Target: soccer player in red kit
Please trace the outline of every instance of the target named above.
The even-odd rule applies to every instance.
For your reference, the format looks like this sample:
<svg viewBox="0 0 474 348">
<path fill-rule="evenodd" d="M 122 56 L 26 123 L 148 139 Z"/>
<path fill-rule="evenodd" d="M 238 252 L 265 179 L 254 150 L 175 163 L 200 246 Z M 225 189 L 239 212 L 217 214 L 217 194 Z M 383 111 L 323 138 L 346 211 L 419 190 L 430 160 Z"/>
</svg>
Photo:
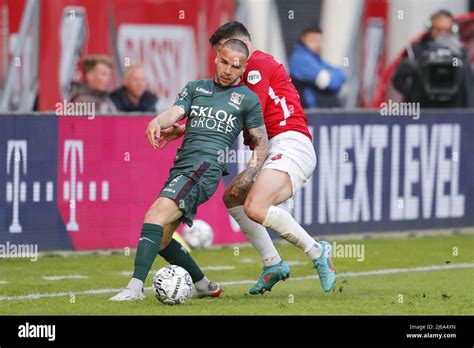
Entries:
<svg viewBox="0 0 474 348">
<path fill-rule="evenodd" d="M 290 268 L 280 256 L 267 232 L 266 227 L 271 228 L 283 238 L 304 251 L 311 259 L 318 273 L 322 287 L 327 292 L 333 289 L 336 278 L 335 268 L 332 262 L 332 247 L 327 241 L 316 241 L 300 226 L 290 214 L 278 206 L 293 196 L 311 176 L 316 166 L 316 158 L 311 135 L 307 126 L 307 119 L 300 101 L 298 93 L 284 67 L 273 56 L 258 50 L 253 50 L 250 35 L 243 24 L 233 21 L 223 25 L 216 30 L 209 41 L 216 52 L 227 39 L 240 39 L 247 45 L 251 53 L 246 70 L 243 76 L 245 84 L 260 98 L 270 146 L 269 153 L 260 173 L 254 182 L 245 177 L 244 173 L 239 174 L 227 187 L 224 194 L 224 202 L 231 216 L 237 221 L 251 243 L 260 254 L 264 265 L 263 272 L 257 282 L 250 290 L 250 294 L 258 294 L 270 290 L 279 281 L 289 277 Z M 185 129 L 175 126 L 163 133 L 161 140 L 163 144 L 183 134 Z M 253 145 L 248 138 L 248 133 L 244 131 L 244 143 L 253 149 Z"/>
</svg>

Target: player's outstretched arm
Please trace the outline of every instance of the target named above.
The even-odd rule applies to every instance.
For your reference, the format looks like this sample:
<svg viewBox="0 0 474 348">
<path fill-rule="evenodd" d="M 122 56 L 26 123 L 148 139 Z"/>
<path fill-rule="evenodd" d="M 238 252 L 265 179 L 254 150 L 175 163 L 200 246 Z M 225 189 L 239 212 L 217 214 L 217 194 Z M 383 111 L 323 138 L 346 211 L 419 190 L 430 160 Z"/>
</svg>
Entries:
<svg viewBox="0 0 474 348">
<path fill-rule="evenodd" d="M 173 106 L 173 107 L 155 117 L 148 125 L 145 135 L 153 148 L 156 149 L 158 146 L 158 142 L 162 127 L 163 128 L 168 128 L 170 127 L 185 116 L 185 110 L 180 106 Z"/>
<path fill-rule="evenodd" d="M 251 140 L 255 145 L 252 157 L 248 164 L 247 168 L 239 175 L 239 179 L 236 181 L 231 190 L 231 195 L 238 196 L 244 193 L 249 187 L 256 175 L 261 169 L 266 158 L 268 154 L 269 145 L 267 133 L 265 125 L 260 126 L 262 127 L 253 128 L 249 129 L 249 136 Z"/>
</svg>

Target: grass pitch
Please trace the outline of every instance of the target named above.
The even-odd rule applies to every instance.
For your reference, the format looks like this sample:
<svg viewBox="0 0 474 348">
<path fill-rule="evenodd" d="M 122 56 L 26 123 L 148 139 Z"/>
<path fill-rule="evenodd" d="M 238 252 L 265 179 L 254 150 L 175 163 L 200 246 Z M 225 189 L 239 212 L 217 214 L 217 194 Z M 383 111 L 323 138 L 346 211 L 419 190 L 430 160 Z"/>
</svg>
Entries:
<svg viewBox="0 0 474 348">
<path fill-rule="evenodd" d="M 211 280 L 222 282 L 225 291 L 218 299 L 190 299 L 186 304 L 177 306 L 164 306 L 155 299 L 150 289 L 152 275 L 147 278 L 146 301 L 115 303 L 107 300 L 128 283 L 133 266 L 134 254 L 118 253 L 66 256 L 46 255 L 33 262 L 27 259 L 0 259 L 0 315 L 337 315 L 474 315 L 474 237 L 470 235 L 449 236 L 430 236 L 399 239 L 370 239 L 351 241 L 337 241 L 337 245 L 355 244 L 364 247 L 363 262 L 353 257 L 337 257 L 333 259 L 339 276 L 333 293 L 324 293 L 310 261 L 302 251 L 285 243 L 278 246 L 281 255 L 291 266 L 291 276 L 289 280 L 277 284 L 272 291 L 262 296 L 250 296 L 247 291 L 260 274 L 261 264 L 257 252 L 251 247 L 228 247 L 193 251 L 192 255 Z M 155 271 L 165 265 L 164 260 L 158 257 L 152 269 Z"/>
</svg>

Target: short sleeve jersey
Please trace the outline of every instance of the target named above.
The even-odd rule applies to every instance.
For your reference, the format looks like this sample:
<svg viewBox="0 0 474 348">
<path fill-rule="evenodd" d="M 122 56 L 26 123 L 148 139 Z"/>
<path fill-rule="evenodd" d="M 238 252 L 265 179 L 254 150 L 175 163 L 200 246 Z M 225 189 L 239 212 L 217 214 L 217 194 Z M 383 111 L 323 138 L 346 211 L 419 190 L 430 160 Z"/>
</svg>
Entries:
<svg viewBox="0 0 474 348">
<path fill-rule="evenodd" d="M 190 82 L 183 88 L 174 104 L 182 107 L 187 117 L 186 128 L 186 133 L 175 163 L 188 160 L 205 160 L 223 166 L 222 155 L 233 143 L 243 128 L 249 129 L 260 127 L 264 125 L 260 101 L 256 94 L 243 84 L 226 87 L 219 86 L 212 80 L 199 80 Z"/>
<path fill-rule="evenodd" d="M 283 65 L 272 56 L 256 49 L 249 58 L 247 67 L 243 77 L 245 83 L 251 90 L 257 94 L 261 102 L 264 119 L 269 139 L 281 133 L 288 131 L 296 131 L 306 135 L 310 140 L 312 138 L 307 125 L 307 119 L 301 103 L 299 95 Z M 248 137 L 248 133 L 244 132 L 245 143 L 253 149 L 253 145 Z"/>
</svg>

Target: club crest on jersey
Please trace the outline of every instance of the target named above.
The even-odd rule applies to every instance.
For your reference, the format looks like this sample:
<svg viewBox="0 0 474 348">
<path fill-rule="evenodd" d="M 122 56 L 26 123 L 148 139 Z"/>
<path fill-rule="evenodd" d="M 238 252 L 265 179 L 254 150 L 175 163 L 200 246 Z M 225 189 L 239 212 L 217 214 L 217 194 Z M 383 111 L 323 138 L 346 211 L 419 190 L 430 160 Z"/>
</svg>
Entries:
<svg viewBox="0 0 474 348">
<path fill-rule="evenodd" d="M 253 70 L 249 72 L 247 76 L 247 82 L 254 85 L 261 81 L 261 75 L 259 71 L 257 70 Z"/>
<path fill-rule="evenodd" d="M 230 101 L 238 105 L 240 105 L 245 96 L 244 94 L 241 94 L 234 92 L 231 94 Z"/>
<path fill-rule="evenodd" d="M 180 93 L 178 95 L 176 99 L 177 100 L 183 100 L 187 97 L 188 93 L 187 89 L 185 86 Z"/>
</svg>

